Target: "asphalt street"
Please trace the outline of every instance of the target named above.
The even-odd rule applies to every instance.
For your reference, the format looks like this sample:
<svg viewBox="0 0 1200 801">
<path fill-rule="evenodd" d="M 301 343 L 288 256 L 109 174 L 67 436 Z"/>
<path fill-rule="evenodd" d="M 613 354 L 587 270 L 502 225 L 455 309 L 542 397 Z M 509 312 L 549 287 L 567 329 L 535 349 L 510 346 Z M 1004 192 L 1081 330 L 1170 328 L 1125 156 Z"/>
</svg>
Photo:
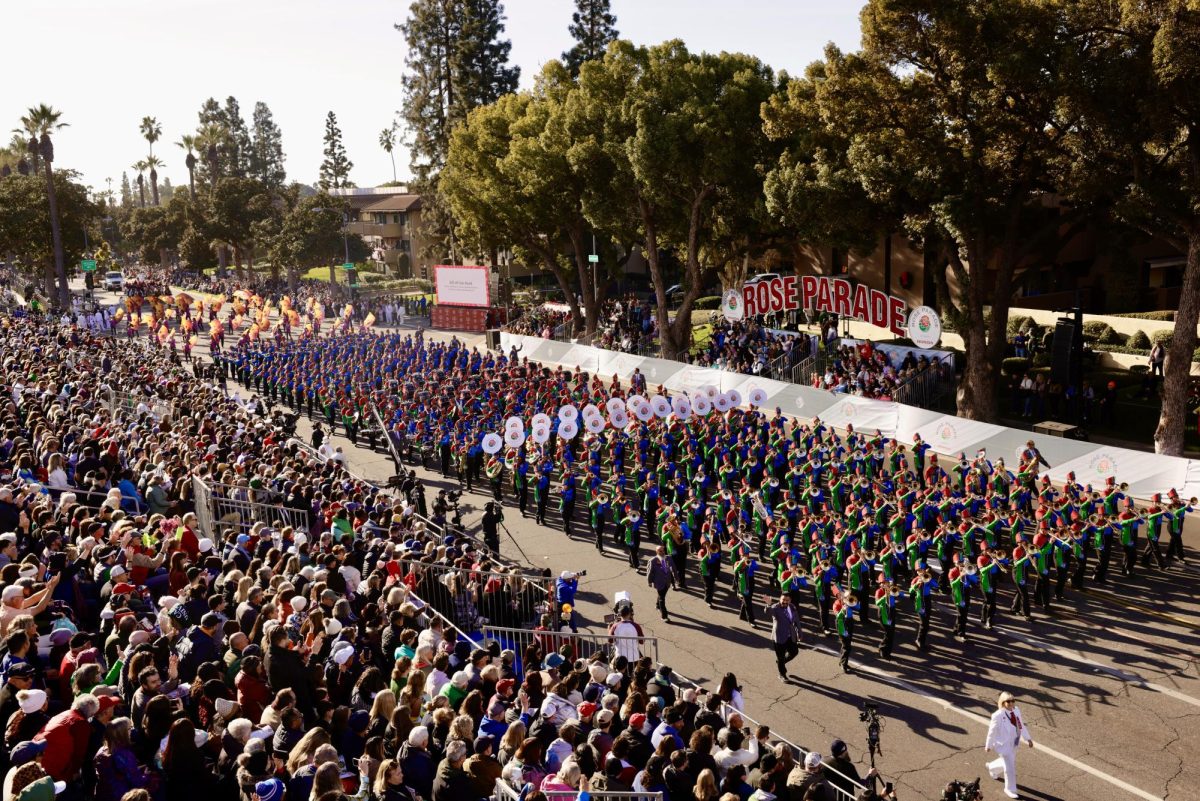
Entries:
<svg viewBox="0 0 1200 801">
<path fill-rule="evenodd" d="M 1018 754 L 1018 781 L 1022 797 L 1047 801 L 1102 801 L 1108 799 L 1200 799 L 1200 663 L 1200 602 L 1196 590 L 1200 522 L 1190 518 L 1184 538 L 1193 560 L 1185 567 L 1144 571 L 1127 580 L 1112 570 L 1108 588 L 1073 592 L 1048 616 L 1035 611 L 1032 623 L 1006 613 L 1012 587 L 1002 587 L 998 628 L 989 632 L 978 625 L 979 602 L 974 599 L 968 643 L 954 641 L 949 602 L 937 602 L 926 653 L 915 651 L 914 619 L 906 602 L 899 618 L 893 662 L 875 656 L 880 629 L 858 627 L 849 675 L 839 670 L 836 638 L 821 636 L 812 605 L 801 607 L 805 642 L 785 684 L 777 678 L 769 629 L 740 622 L 727 565 L 712 610 L 704 603 L 698 577 L 689 582 L 689 591 L 669 594 L 670 624 L 658 620 L 653 592 L 615 549 L 600 555 L 579 514 L 574 537 L 521 516 L 510 497 L 506 497 L 505 522 L 512 539 L 502 534 L 501 551 L 508 557 L 553 570 L 587 570 L 576 602 L 586 630 L 600 633 L 616 592 L 629 591 L 646 634 L 658 638 L 660 660 L 681 675 L 713 689 L 726 672 L 734 672 L 742 686 L 748 714 L 792 742 L 827 755 L 831 740 L 843 738 L 860 764 L 865 763 L 866 734 L 857 714 L 866 698 L 876 701 L 884 721 L 878 767 L 903 799 L 938 799 L 947 780 L 983 778 L 984 798 L 1003 799 L 1000 784 L 987 778 L 983 745 L 988 719 L 1002 690 L 1014 692 L 1037 745 Z M 355 474 L 381 482 L 394 473 L 391 459 L 337 438 Z M 475 525 L 489 496 L 479 489 L 462 497 L 468 527 Z M 418 467 L 432 497 L 438 489 L 459 483 Z M 307 442 L 312 428 L 303 418 L 297 431 Z M 481 336 L 459 335 L 460 339 L 483 348 Z M 765 601 L 766 582 L 760 573 L 756 594 Z M 451 333 L 427 332 L 429 336 L 450 338 Z"/>
</svg>

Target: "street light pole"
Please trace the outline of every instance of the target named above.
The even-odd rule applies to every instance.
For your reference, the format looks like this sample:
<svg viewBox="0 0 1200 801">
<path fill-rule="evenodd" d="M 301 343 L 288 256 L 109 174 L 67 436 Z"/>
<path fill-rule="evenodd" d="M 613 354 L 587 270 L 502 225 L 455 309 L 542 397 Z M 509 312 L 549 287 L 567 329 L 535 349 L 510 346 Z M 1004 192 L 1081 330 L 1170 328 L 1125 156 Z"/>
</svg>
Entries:
<svg viewBox="0 0 1200 801">
<path fill-rule="evenodd" d="M 596 237 L 593 229 L 592 236 L 592 252 L 591 267 L 593 282 L 593 296 L 598 315 L 599 304 L 598 289 L 598 256 L 596 250 Z M 595 322 L 598 324 L 598 320 Z"/>
</svg>

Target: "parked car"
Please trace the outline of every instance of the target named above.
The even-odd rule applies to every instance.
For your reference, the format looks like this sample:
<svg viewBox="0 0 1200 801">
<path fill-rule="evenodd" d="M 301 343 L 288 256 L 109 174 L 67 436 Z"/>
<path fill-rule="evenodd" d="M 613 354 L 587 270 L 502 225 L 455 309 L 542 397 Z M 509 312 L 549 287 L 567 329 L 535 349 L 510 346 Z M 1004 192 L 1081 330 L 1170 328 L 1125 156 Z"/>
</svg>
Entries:
<svg viewBox="0 0 1200 801">
<path fill-rule="evenodd" d="M 761 282 L 781 277 L 776 273 L 760 273 L 744 281 L 746 286 L 751 286 Z"/>
</svg>

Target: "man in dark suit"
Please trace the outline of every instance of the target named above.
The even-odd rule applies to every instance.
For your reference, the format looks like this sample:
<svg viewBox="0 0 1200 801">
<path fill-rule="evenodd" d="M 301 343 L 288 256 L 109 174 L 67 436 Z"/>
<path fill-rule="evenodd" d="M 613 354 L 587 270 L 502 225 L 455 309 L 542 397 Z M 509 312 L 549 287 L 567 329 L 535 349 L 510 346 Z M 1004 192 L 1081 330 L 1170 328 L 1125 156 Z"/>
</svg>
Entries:
<svg viewBox="0 0 1200 801">
<path fill-rule="evenodd" d="M 784 593 L 779 596 L 778 602 L 766 606 L 766 612 L 771 622 L 772 634 L 780 679 L 786 683 L 787 679 L 786 665 L 797 656 L 801 637 L 796 609 L 792 606 L 789 595 Z"/>
</svg>

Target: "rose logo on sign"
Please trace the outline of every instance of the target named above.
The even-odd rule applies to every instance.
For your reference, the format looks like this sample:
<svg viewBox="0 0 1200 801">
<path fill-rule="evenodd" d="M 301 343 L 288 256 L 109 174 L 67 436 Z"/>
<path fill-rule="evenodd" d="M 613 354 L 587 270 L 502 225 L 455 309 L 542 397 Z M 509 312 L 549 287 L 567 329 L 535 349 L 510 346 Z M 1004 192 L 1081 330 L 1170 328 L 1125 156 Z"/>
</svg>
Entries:
<svg viewBox="0 0 1200 801">
<path fill-rule="evenodd" d="M 953 424 L 947 423 L 938 428 L 937 435 L 944 442 L 948 442 L 954 440 L 956 437 L 956 428 Z"/>
<path fill-rule="evenodd" d="M 942 330 L 940 318 L 935 310 L 926 306 L 920 306 L 913 310 L 909 316 L 905 332 L 917 348 L 932 348 L 939 342 Z"/>
<path fill-rule="evenodd" d="M 734 289 L 730 289 L 723 294 L 722 301 L 722 312 L 727 321 L 738 321 L 744 318 L 744 305 L 742 293 Z"/>
<path fill-rule="evenodd" d="M 1092 458 L 1089 469 L 1099 477 L 1107 477 L 1111 475 L 1115 475 L 1117 469 L 1116 460 L 1106 453 L 1102 453 Z"/>
</svg>

